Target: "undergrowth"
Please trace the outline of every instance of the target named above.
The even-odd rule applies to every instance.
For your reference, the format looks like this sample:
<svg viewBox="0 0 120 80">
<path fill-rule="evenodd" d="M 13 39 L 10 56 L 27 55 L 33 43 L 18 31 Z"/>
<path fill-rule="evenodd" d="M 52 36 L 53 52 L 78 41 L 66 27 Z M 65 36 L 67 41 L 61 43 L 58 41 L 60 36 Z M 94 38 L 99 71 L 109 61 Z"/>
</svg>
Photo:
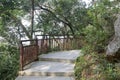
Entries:
<svg viewBox="0 0 120 80">
<path fill-rule="evenodd" d="M 75 71 L 75 76 L 76 80 L 120 80 L 120 69 L 115 66 L 116 65 L 107 61 L 105 55 L 101 54 L 91 53 L 89 54 L 85 54 L 77 58 L 76 62 Z"/>
<path fill-rule="evenodd" d="M 84 37 L 84 46 L 82 48 L 82 54 L 84 55 L 79 55 L 81 56 L 77 58 L 75 68 L 75 79 L 78 80 L 120 80 L 120 71 L 119 66 L 116 66 L 115 63 L 110 63 L 106 58 L 105 51 L 108 41 L 108 37 L 110 36 L 103 31 L 102 30 L 98 30 L 94 27 L 89 25 L 89 26 L 84 29 L 83 32 L 85 36 Z"/>
</svg>

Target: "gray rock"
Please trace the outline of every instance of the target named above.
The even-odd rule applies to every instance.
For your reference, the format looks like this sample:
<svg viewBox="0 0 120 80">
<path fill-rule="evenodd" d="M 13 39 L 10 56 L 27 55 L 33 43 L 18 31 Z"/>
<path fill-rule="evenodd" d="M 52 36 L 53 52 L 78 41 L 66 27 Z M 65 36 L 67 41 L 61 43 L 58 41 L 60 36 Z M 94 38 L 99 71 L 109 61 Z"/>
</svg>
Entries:
<svg viewBox="0 0 120 80">
<path fill-rule="evenodd" d="M 112 41 L 108 44 L 106 54 L 109 55 L 113 55 L 119 50 L 120 46 L 120 14 L 114 24 L 115 35 Z"/>
</svg>

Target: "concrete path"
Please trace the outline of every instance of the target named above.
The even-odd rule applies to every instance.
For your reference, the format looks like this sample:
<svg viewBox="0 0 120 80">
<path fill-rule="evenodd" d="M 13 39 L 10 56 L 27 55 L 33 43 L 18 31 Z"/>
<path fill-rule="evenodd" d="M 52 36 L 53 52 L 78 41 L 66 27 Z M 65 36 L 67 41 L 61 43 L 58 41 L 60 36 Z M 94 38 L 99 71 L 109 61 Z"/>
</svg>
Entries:
<svg viewBox="0 0 120 80">
<path fill-rule="evenodd" d="M 39 57 L 39 61 L 34 62 L 26 66 L 24 71 L 21 71 L 20 70 L 19 75 L 16 79 L 17 80 L 74 80 L 74 66 L 75 66 L 74 62 L 76 58 L 80 55 L 80 50 L 71 50 L 69 51 L 65 51 L 53 52 L 46 54 L 40 55 Z"/>
</svg>

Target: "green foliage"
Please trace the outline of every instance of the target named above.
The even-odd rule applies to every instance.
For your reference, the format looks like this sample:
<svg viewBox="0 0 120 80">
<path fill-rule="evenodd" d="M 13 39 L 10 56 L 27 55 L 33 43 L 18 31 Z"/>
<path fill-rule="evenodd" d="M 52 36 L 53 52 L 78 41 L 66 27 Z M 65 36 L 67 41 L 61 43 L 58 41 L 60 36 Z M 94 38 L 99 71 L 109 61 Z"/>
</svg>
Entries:
<svg viewBox="0 0 120 80">
<path fill-rule="evenodd" d="M 38 27 L 40 27 L 43 32 L 45 32 L 49 34 L 49 33 L 52 34 L 66 34 L 70 33 L 70 34 L 74 33 L 75 34 L 79 34 L 83 27 L 85 27 L 87 24 L 88 26 L 87 15 L 88 17 L 87 13 L 87 9 L 85 7 L 85 3 L 81 1 L 77 0 L 49 0 L 51 1 L 47 1 L 49 2 L 45 4 L 49 5 L 49 7 L 43 6 L 41 7 L 45 7 L 44 12 L 43 11 L 40 15 L 39 13 L 40 17 L 41 18 L 37 19 L 41 21 L 42 19 L 42 23 L 38 23 Z"/>
<path fill-rule="evenodd" d="M 19 67 L 19 57 L 17 48 L 9 45 L 1 44 L 0 45 L 0 80 L 15 80 L 15 78 L 16 78 Z"/>
<path fill-rule="evenodd" d="M 109 33 L 112 34 L 110 33 L 114 33 L 113 29 L 115 18 L 116 20 L 116 16 L 115 15 L 119 13 L 119 8 L 114 5 L 118 5 L 119 3 L 118 1 L 118 4 L 114 4 L 115 1 L 105 0 L 96 0 L 94 4 L 90 7 L 89 8 L 88 12 L 86 13 L 88 14 L 90 19 L 91 19 L 90 22 L 93 26 L 97 27 L 97 29 L 101 29 L 105 30 Z"/>
<path fill-rule="evenodd" d="M 103 30 L 100 30 L 95 27 L 91 25 L 87 26 L 87 27 L 83 29 L 83 34 L 85 35 L 84 39 L 86 43 L 85 45 L 85 49 L 87 47 L 88 49 L 91 48 L 91 50 L 99 52 L 103 51 L 102 52 L 104 51 L 107 44 L 108 39 L 109 35 Z M 89 45 L 91 47 L 88 48 Z"/>
</svg>

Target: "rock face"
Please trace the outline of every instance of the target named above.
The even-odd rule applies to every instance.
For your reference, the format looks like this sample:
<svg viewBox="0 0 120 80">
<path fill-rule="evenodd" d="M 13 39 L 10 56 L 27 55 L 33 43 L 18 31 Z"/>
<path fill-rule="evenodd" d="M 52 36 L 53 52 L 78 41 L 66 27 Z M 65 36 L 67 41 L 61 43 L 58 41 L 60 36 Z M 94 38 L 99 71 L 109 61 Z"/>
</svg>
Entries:
<svg viewBox="0 0 120 80">
<path fill-rule="evenodd" d="M 120 48 L 120 14 L 114 24 L 115 35 L 112 41 L 108 44 L 106 53 L 109 57 L 110 54 L 111 56 L 115 55 L 115 54 Z"/>
</svg>

